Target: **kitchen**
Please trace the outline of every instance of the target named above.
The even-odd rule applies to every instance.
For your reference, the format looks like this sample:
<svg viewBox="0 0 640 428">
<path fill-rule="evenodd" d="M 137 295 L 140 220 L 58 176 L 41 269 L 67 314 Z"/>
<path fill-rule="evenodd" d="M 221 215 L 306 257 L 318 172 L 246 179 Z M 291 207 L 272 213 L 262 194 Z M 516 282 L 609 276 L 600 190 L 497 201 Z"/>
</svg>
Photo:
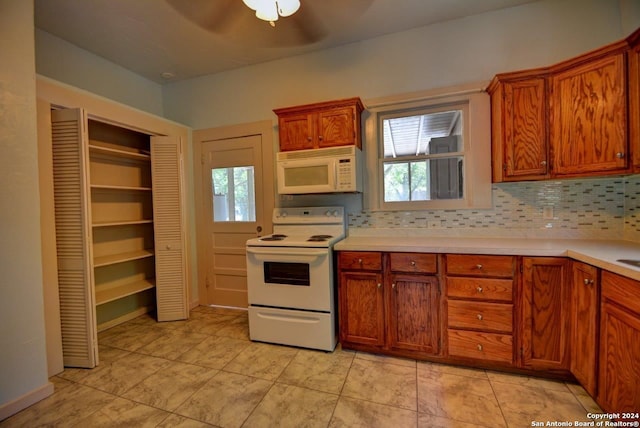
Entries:
<svg viewBox="0 0 640 428">
<path fill-rule="evenodd" d="M 589 2 L 589 8 L 578 2 L 539 2 L 511 9 L 430 26 L 406 33 L 386 36 L 373 42 L 348 45 L 326 52 L 251 67 L 240 73 L 227 73 L 159 87 L 41 31 L 36 32 L 39 74 L 113 98 L 137 108 L 168 117 L 197 129 L 275 118 L 270 111 L 278 107 L 303 104 L 318 100 L 337 99 L 357 94 L 366 101 L 374 98 L 489 79 L 497 73 L 552 64 L 622 38 L 638 26 L 633 2 Z M 358 201 L 338 196 L 322 201 L 322 205 L 344 205 L 349 209 L 349 228 L 367 229 L 374 225 L 408 233 L 412 225 L 438 215 L 441 229 L 455 229 L 473 224 L 486 225 L 481 233 L 491 233 L 508 228 L 508 234 L 519 233 L 523 235 L 549 223 L 542 215 L 542 206 L 554 204 L 563 193 L 579 195 L 554 206 L 554 228 L 544 228 L 545 233 L 570 232 L 572 227 L 562 228 L 577 216 L 582 216 L 577 228 L 579 234 L 616 237 L 637 240 L 632 226 L 634 217 L 622 208 L 635 192 L 625 193 L 635 183 L 632 177 L 629 185 L 619 178 L 601 178 L 594 181 L 568 181 L 494 185 L 494 198 L 505 202 L 502 209 L 466 212 L 359 212 Z M 93 86 L 74 71 L 66 69 L 76 62 L 106 78 Z M 423 46 L 423 40 L 446 38 L 452 44 L 443 52 L 439 46 Z M 406 64 L 390 79 L 383 70 L 388 61 Z M 583 206 L 594 206 L 604 198 L 615 209 L 587 210 Z M 306 205 L 314 199 L 301 197 L 292 201 L 278 201 L 282 204 Z M 35 308 L 28 324 L 33 326 L 41 316 Z M 265 72 L 271 76 L 267 83 L 260 76 Z M 401 56 L 397 44 L 407 44 Z M 55 60 L 64 52 L 65 64 Z M 9 290 L 7 302 L 17 297 Z M 389 52 L 390 58 L 372 53 Z M 425 63 L 438 63 L 438 68 L 428 67 Z M 32 243 L 39 241 L 31 232 Z M 414 51 L 425 52 L 417 58 Z M 29 329 L 24 335 L 34 335 Z"/>
</svg>

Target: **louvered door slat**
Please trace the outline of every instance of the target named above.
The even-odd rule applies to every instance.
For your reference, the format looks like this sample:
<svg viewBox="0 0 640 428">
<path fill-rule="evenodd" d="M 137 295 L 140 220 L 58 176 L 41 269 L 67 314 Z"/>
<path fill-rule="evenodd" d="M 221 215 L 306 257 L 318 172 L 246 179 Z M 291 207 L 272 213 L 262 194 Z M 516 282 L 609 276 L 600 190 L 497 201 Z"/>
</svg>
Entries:
<svg viewBox="0 0 640 428">
<path fill-rule="evenodd" d="M 186 250 L 184 240 L 185 225 L 183 208 L 182 167 L 182 162 L 179 138 L 171 137 L 152 137 L 151 145 L 155 252 L 156 272 L 156 300 L 158 321 L 168 321 L 184 319 L 188 318 L 188 310 L 186 280 Z"/>
<path fill-rule="evenodd" d="M 83 123 L 87 120 L 82 110 L 58 110 L 52 112 L 52 134 L 55 210 L 61 326 L 64 366 L 93 368 L 97 363 L 97 344 L 92 272 L 90 264 L 91 257 L 90 236 L 91 236 L 89 203 L 88 199 L 87 156 L 83 133 Z"/>
</svg>

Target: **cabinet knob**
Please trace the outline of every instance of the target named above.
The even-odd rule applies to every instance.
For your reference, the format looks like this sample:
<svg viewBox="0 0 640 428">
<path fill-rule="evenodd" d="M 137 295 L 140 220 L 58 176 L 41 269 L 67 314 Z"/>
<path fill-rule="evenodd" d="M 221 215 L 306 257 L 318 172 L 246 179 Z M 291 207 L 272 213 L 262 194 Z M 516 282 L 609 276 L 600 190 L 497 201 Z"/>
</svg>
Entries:
<svg viewBox="0 0 640 428">
<path fill-rule="evenodd" d="M 479 286 L 477 288 L 477 292 L 480 293 L 484 292 L 483 291 L 483 288 Z"/>
<path fill-rule="evenodd" d="M 544 167 L 545 166 L 547 165 L 547 161 L 545 160 L 544 160 L 540 162 L 540 165 Z"/>
<path fill-rule="evenodd" d="M 416 262 L 412 260 L 413 261 L 410 261 L 411 266 L 415 267 L 416 266 Z"/>
<path fill-rule="evenodd" d="M 594 283 L 594 281 L 595 280 L 586 278 L 583 281 L 585 286 L 586 285 L 590 285 Z"/>
<path fill-rule="evenodd" d="M 478 351 L 482 351 L 483 350 L 483 346 L 480 344 L 478 344 L 477 347 Z"/>
<path fill-rule="evenodd" d="M 321 135 L 319 135 L 318 138 L 321 142 L 323 140 L 323 136 Z"/>
<path fill-rule="evenodd" d="M 616 157 L 619 159 L 621 159 L 625 157 L 625 154 L 622 152 L 618 152 L 617 154 L 616 152 Z"/>
<path fill-rule="evenodd" d="M 358 260 L 358 264 L 362 265 L 363 261 L 360 257 Z"/>
<path fill-rule="evenodd" d="M 483 268 L 483 265 L 481 264 L 477 264 L 476 267 L 479 271 L 480 270 Z"/>
<path fill-rule="evenodd" d="M 392 283 L 392 288 L 395 289 L 396 287 L 396 283 Z"/>
<path fill-rule="evenodd" d="M 312 137 L 310 136 L 308 136 L 307 139 L 308 141 L 312 141 Z"/>
<path fill-rule="evenodd" d="M 477 314 L 477 319 L 479 320 L 483 320 L 483 315 L 481 314 Z"/>
<path fill-rule="evenodd" d="M 377 288 L 380 289 L 382 285 L 381 283 L 377 283 Z"/>
</svg>

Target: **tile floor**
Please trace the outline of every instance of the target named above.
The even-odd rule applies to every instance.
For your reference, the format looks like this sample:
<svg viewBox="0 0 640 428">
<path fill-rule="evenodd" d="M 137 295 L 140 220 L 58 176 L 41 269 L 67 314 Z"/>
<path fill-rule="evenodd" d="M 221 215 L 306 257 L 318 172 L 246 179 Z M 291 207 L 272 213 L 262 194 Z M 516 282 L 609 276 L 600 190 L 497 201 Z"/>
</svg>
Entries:
<svg viewBox="0 0 640 428">
<path fill-rule="evenodd" d="M 55 386 L 55 394 L 2 422 L 0 427 L 70 426 L 88 427 L 324 427 L 531 427 L 533 422 L 586 420 L 587 412 L 600 412 L 597 406 L 578 385 L 481 370 L 456 367 L 341 350 L 329 353 L 251 342 L 248 337 L 247 312 L 219 308 L 199 307 L 193 310 L 188 321 L 157 323 L 149 316 L 143 316 L 99 334 L 100 365 L 92 370 L 68 369 L 51 379 Z"/>
</svg>

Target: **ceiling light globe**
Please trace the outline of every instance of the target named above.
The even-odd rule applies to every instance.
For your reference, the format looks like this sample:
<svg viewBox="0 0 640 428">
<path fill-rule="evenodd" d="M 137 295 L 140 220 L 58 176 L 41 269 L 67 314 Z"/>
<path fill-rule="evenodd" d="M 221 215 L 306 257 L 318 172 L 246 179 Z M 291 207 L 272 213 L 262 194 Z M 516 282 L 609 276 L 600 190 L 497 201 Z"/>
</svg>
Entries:
<svg viewBox="0 0 640 428">
<path fill-rule="evenodd" d="M 244 4 L 251 9 L 255 11 L 256 10 L 260 7 L 261 3 L 264 3 L 260 0 L 243 0 Z"/>
<path fill-rule="evenodd" d="M 300 0 L 277 0 L 277 9 L 280 16 L 286 17 L 291 15 L 295 13 L 299 9 L 300 5 Z"/>
<path fill-rule="evenodd" d="M 275 0 L 263 1 L 259 5 L 256 11 L 256 17 L 263 20 L 272 22 L 278 20 L 278 12 Z"/>
</svg>

